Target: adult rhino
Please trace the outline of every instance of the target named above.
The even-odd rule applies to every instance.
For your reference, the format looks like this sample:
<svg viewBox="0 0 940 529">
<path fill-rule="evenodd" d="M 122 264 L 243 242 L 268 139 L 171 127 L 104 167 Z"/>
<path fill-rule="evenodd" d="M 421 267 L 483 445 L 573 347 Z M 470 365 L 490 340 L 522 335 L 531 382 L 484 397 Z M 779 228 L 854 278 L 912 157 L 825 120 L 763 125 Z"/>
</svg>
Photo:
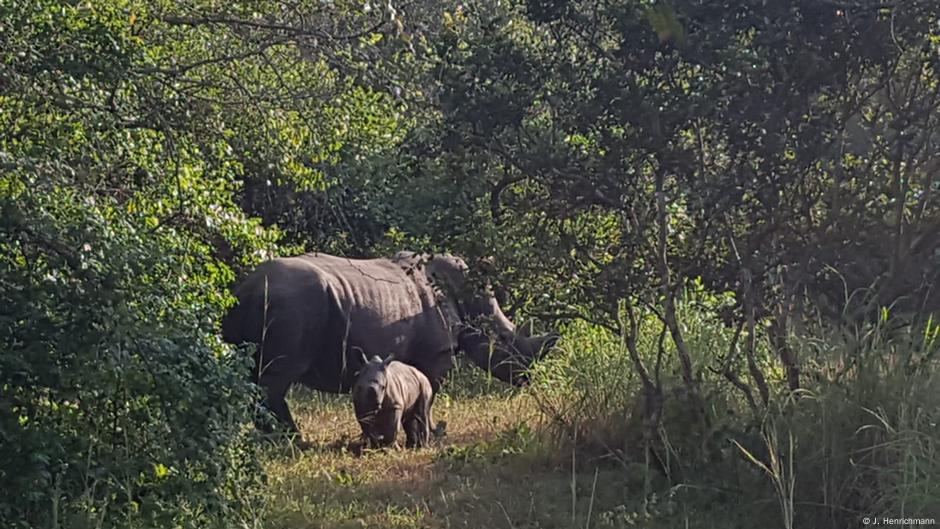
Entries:
<svg viewBox="0 0 940 529">
<path fill-rule="evenodd" d="M 517 331 L 487 289 L 473 289 L 467 280 L 467 265 L 459 257 L 401 252 L 390 259 L 353 259 L 318 253 L 275 259 L 259 265 L 233 292 L 239 301 L 223 319 L 223 338 L 231 344 L 256 343 L 254 380 L 266 391 L 267 406 L 283 424 L 293 432 L 298 432 L 285 400 L 285 393 L 294 382 L 319 390 L 336 393 L 349 392 L 363 357 L 393 357 L 418 369 L 430 379 L 435 395 L 453 362 L 452 355 L 461 350 L 474 364 L 490 371 L 497 379 L 517 385 L 526 382 L 525 371 L 558 339 L 556 334 L 532 337 Z"/>
</svg>

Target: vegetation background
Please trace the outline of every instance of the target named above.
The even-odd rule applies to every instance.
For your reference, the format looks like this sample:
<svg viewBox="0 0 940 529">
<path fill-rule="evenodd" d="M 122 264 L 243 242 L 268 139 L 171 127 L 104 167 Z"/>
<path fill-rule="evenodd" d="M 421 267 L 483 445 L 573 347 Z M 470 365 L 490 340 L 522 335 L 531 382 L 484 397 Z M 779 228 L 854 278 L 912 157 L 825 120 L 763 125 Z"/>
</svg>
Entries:
<svg viewBox="0 0 940 529">
<path fill-rule="evenodd" d="M 937 372 L 940 246 L 940 4 L 934 0 L 877 1 L 511 0 L 375 2 L 356 0 L 0 0 L 0 501 L 4 527 L 606 527 L 752 527 L 859 527 L 864 516 L 940 518 L 940 383 Z M 262 259 L 308 250 L 377 257 L 403 248 L 460 253 L 494 282 L 503 309 L 517 322 L 564 331 L 560 349 L 538 366 L 532 386 L 515 392 L 460 367 L 438 406 L 451 431 L 432 451 L 351 457 L 342 441 L 356 432 L 344 399 L 306 395 L 302 427 L 321 441 L 308 455 L 262 447 L 252 426 L 256 391 L 247 381 L 249 355 L 221 343 L 217 329 L 234 281 Z"/>
</svg>

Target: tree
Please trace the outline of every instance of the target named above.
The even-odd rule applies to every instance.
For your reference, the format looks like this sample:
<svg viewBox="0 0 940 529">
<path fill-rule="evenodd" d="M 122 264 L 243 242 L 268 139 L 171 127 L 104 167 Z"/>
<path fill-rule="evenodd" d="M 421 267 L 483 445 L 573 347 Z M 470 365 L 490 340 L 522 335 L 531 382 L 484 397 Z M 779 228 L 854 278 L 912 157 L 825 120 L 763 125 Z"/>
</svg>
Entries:
<svg viewBox="0 0 940 529">
<path fill-rule="evenodd" d="M 912 2 L 890 7 L 810 1 L 793 4 L 737 3 L 734 9 L 718 9 L 693 0 L 670 3 L 530 2 L 488 5 L 461 18 L 462 26 L 438 42 L 439 105 L 444 116 L 435 155 L 473 180 L 476 234 L 494 232 L 485 251 L 507 256 L 500 266 L 535 278 L 560 301 L 561 314 L 594 318 L 614 328 L 621 298 L 660 307 L 680 357 L 685 384 L 693 392 L 702 367 L 689 364 L 673 303 L 686 280 L 701 275 L 712 290 L 736 290 L 739 306 L 732 318 L 746 322 L 752 351 L 756 321 L 769 318 L 773 345 L 786 372 L 789 390 L 800 388 L 800 366 L 787 342 L 791 324 L 815 310 L 834 323 L 842 319 L 847 293 L 870 288 L 864 304 L 849 303 L 849 321 L 870 317 L 881 307 L 936 309 L 937 237 L 938 206 L 934 187 L 937 117 L 936 3 Z M 752 364 L 749 375 L 767 402 L 766 377 Z"/>
<path fill-rule="evenodd" d="M 347 34 L 346 22 L 358 24 L 360 14 L 350 11 L 319 13 L 314 27 L 282 28 L 280 19 L 324 9 L 318 1 L 287 14 L 287 3 L 144 2 L 128 1 L 82 3 L 11 1 L 0 6 L 0 257 L 0 292 L 6 302 L 0 311 L 0 487 L 8 493 L 0 503 L 0 517 L 14 526 L 226 526 L 252 516 L 261 476 L 250 434 L 256 395 L 248 376 L 250 357 L 221 344 L 216 321 L 232 300 L 226 291 L 238 272 L 281 250 L 279 230 L 248 217 L 242 207 L 254 214 L 257 178 L 313 190 L 326 186 L 325 172 L 345 142 L 371 143 L 395 121 L 385 100 L 340 69 L 372 33 Z M 303 45 L 317 39 L 330 43 L 321 57 L 309 57 Z"/>
</svg>

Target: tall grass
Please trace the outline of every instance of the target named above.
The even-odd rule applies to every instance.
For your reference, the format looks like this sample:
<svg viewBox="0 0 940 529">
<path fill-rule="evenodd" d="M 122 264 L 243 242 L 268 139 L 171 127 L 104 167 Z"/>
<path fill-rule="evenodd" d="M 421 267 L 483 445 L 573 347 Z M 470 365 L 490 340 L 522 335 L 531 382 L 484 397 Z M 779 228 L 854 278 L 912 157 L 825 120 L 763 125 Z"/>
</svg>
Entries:
<svg viewBox="0 0 940 529">
<path fill-rule="evenodd" d="M 594 448 L 624 454 L 635 452 L 642 433 L 642 385 L 628 352 L 624 336 L 609 329 L 581 321 L 574 321 L 564 328 L 559 353 L 549 357 L 534 368 L 533 393 L 544 411 L 551 434 L 558 439 L 573 439 L 576 433 L 583 448 Z M 718 311 L 734 301 L 731 296 L 714 296 L 693 284 L 682 298 L 677 312 L 708 402 L 708 412 L 714 432 L 705 432 L 709 437 L 726 426 L 726 418 L 747 415 L 748 409 L 742 395 L 725 379 L 711 370 L 724 358 L 734 340 L 734 330 L 722 322 Z M 664 428 L 659 434 L 674 455 L 690 452 L 685 445 L 701 447 L 701 432 L 692 437 L 689 404 L 682 386 L 674 345 L 653 309 L 637 309 L 638 328 L 637 350 L 650 376 L 659 381 L 669 404 L 664 411 Z M 758 351 L 760 364 L 770 370 L 771 359 L 766 347 L 762 344 Z M 743 365 L 743 354 L 733 362 Z"/>
<path fill-rule="evenodd" d="M 722 492 L 698 497 L 735 503 L 754 516 L 778 518 L 768 525 L 780 527 L 857 527 L 864 517 L 940 518 L 940 378 L 937 374 L 940 331 L 932 321 L 913 325 L 884 311 L 879 321 L 851 325 L 805 324 L 788 339 L 802 362 L 803 390 L 790 394 L 778 361 L 771 352 L 767 336 L 758 335 L 756 361 L 771 387 L 771 402 L 753 411 L 740 391 L 713 369 L 731 354 L 734 332 L 717 315 L 723 301 L 691 289 L 680 306 L 681 321 L 707 401 L 710 427 L 703 429 L 690 419 L 688 403 L 684 399 L 670 339 L 663 340 L 662 381 L 666 401 L 656 439 L 658 455 L 667 461 L 660 492 L 681 487 Z M 565 327 L 562 352 L 537 365 L 531 391 L 545 418 L 544 436 L 568 450 L 576 449 L 621 464 L 626 471 L 647 464 L 641 449 L 642 419 L 641 385 L 621 336 L 610 330 L 580 321 Z M 661 325 L 653 312 L 642 313 L 636 348 L 650 371 L 660 353 Z M 743 355 L 737 355 L 735 368 L 743 381 L 750 383 Z"/>
<path fill-rule="evenodd" d="M 864 516 L 901 518 L 910 517 L 940 518 L 940 379 L 938 375 L 938 346 L 934 324 L 896 326 L 886 313 L 879 322 L 855 326 L 851 332 L 817 332 L 814 340 L 803 340 L 802 355 L 822 367 L 805 398 L 791 401 L 782 411 L 799 441 L 795 457 L 800 467 L 801 495 L 798 499 L 799 514 L 804 521 L 824 519 L 833 527 L 849 525 Z"/>
</svg>

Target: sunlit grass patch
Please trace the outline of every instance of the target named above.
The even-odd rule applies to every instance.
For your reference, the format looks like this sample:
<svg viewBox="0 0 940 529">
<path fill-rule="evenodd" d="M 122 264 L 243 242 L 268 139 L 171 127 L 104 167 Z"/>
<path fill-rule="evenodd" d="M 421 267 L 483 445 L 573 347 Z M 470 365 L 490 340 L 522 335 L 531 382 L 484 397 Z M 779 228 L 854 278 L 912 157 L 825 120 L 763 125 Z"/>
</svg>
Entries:
<svg viewBox="0 0 940 529">
<path fill-rule="evenodd" d="M 268 474 L 268 526 L 275 528 L 331 528 L 354 527 L 394 528 L 503 527 L 571 527 L 572 517 L 571 467 L 540 455 L 535 446 L 540 415 L 532 398 L 524 393 L 513 396 L 492 395 L 458 399 L 440 398 L 434 410 L 435 420 L 447 421 L 447 434 L 427 450 L 370 450 L 360 457 L 344 447 L 344 442 L 354 440 L 359 431 L 347 396 L 326 396 L 300 391 L 290 395 L 297 422 L 314 448 L 300 453 L 278 445 L 267 450 L 266 467 Z M 575 504 L 586 517 L 594 470 L 579 467 L 576 476 Z M 607 484 L 622 480 L 618 472 L 604 469 L 601 474 Z M 603 496 L 621 496 L 623 488 L 606 486 Z"/>
<path fill-rule="evenodd" d="M 560 448 L 547 440 L 544 418 L 535 398 L 526 391 L 439 399 L 434 411 L 435 419 L 447 421 L 447 434 L 426 450 L 370 450 L 360 457 L 344 447 L 359 434 L 348 396 L 327 396 L 299 391 L 290 396 L 300 426 L 315 448 L 302 452 L 283 447 L 268 448 L 265 460 L 268 473 L 266 528 L 393 528 L 544 529 L 654 527 L 684 527 L 691 514 L 683 511 L 678 492 L 643 498 L 644 469 Z M 689 527 L 715 527 L 724 526 L 698 523 Z M 663 516 L 676 524 L 662 525 Z"/>
<path fill-rule="evenodd" d="M 916 377 L 896 366 L 869 372 L 894 353 L 883 348 L 866 351 L 863 375 L 844 376 L 840 384 L 817 382 L 797 397 L 772 402 L 759 429 L 747 429 L 747 417 L 727 414 L 728 407 L 716 406 L 712 412 L 723 428 L 708 436 L 689 426 L 680 394 L 670 393 L 662 434 L 671 466 L 657 466 L 629 447 L 639 425 L 633 420 L 636 392 L 628 377 L 632 365 L 614 350 L 617 344 L 603 335 L 574 329 L 567 337 L 588 347 L 545 363 L 531 386 L 522 390 L 501 386 L 487 393 L 466 377 L 439 396 L 433 410 L 434 420 L 448 423 L 445 435 L 423 450 L 375 450 L 358 457 L 354 449 L 359 433 L 348 394 L 340 397 L 297 390 L 289 396 L 296 419 L 313 448 L 302 453 L 286 445 L 266 447 L 264 460 L 268 475 L 264 521 L 269 528 L 501 528 L 506 529 L 745 528 L 758 521 L 775 526 L 791 526 L 849 527 L 862 507 L 889 513 L 902 507 L 925 517 L 937 514 L 937 371 L 926 366 Z M 786 495 L 780 496 L 761 463 L 779 461 Z M 715 380 L 705 380 L 706 387 L 714 388 Z M 704 455 L 693 460 L 696 448 Z"/>
</svg>

